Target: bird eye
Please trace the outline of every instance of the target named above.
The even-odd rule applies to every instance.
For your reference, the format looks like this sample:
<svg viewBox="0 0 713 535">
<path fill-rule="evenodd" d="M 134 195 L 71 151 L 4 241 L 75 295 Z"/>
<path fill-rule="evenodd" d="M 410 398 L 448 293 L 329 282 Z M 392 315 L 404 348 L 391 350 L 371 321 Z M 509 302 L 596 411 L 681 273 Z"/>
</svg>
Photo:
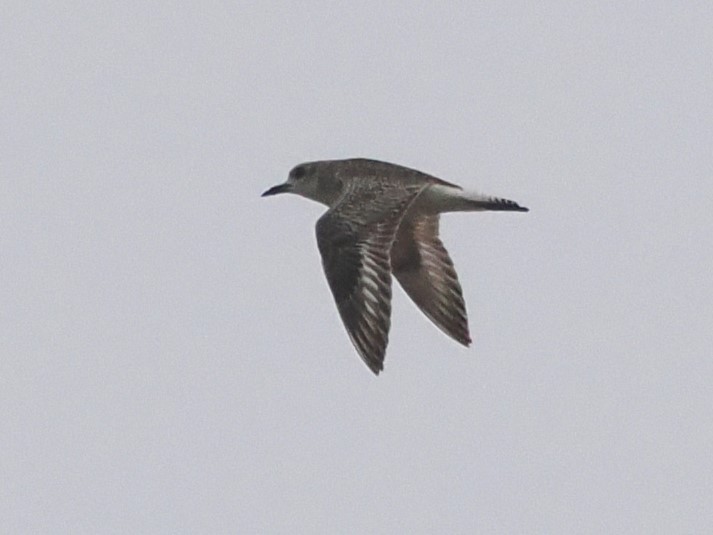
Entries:
<svg viewBox="0 0 713 535">
<path fill-rule="evenodd" d="M 299 166 L 294 169 L 292 174 L 294 179 L 299 179 L 303 177 L 306 173 L 306 169 L 302 166 Z"/>
</svg>

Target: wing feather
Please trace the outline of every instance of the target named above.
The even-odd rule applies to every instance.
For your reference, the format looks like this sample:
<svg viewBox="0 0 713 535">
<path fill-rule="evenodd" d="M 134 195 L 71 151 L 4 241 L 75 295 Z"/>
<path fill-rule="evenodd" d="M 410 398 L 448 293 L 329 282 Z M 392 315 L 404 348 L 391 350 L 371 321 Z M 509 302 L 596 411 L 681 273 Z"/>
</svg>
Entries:
<svg viewBox="0 0 713 535">
<path fill-rule="evenodd" d="M 417 214 L 402 222 L 392 248 L 391 260 L 393 274 L 413 301 L 426 316 L 447 335 L 467 347 L 471 341 L 468 325 L 466 309 L 461 287 L 452 261 L 438 235 L 439 227 L 439 215 L 429 215 Z"/>
<path fill-rule="evenodd" d="M 402 218 L 409 206 L 423 189 L 424 185 L 420 184 L 413 187 L 395 186 L 390 189 L 383 185 L 377 197 L 372 189 L 355 188 L 347 192 L 342 200 L 328 211 L 318 220 L 316 230 L 318 244 L 326 277 L 347 332 L 360 357 L 376 375 L 382 370 L 389 336 L 392 293 L 390 251 Z"/>
</svg>

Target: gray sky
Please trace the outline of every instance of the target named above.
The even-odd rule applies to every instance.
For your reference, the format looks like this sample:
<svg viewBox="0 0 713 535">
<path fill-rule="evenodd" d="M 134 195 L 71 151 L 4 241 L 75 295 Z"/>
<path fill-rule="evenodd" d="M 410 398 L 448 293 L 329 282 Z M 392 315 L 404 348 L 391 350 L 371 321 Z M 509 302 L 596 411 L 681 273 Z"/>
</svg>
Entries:
<svg viewBox="0 0 713 535">
<path fill-rule="evenodd" d="M 0 522 L 7 533 L 692 533 L 713 525 L 713 279 L 713 9 L 708 2 L 597 3 L 588 7 L 572 2 L 408 3 L 295 3 L 103 3 L 9 2 L 0 21 L 0 353 Z M 343 329 L 321 270 L 313 226 L 324 208 L 296 197 L 258 198 L 301 160 L 364 156 L 401 163 L 483 192 L 513 199 L 531 208 L 528 214 L 456 214 L 443 217 L 442 232 L 463 282 L 475 344 L 463 349 L 431 325 L 397 288 L 391 338 L 384 374 L 374 378 L 355 353 Z"/>
</svg>

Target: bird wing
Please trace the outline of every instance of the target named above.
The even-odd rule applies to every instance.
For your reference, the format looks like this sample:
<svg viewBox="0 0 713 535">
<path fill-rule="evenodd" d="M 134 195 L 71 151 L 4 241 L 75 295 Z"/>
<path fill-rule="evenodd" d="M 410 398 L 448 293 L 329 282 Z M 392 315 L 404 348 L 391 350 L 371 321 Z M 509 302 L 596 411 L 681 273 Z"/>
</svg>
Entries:
<svg viewBox="0 0 713 535">
<path fill-rule="evenodd" d="M 399 225 L 407 209 L 426 185 L 416 184 L 409 185 L 354 181 L 348 186 L 342 199 L 319 219 L 316 226 L 317 241 L 326 277 L 347 332 L 360 357 L 376 375 L 382 370 L 390 326 L 391 298 L 391 282 L 390 251 Z"/>
<path fill-rule="evenodd" d="M 439 229 L 439 215 L 415 214 L 404 219 L 399 228 L 391 253 L 391 262 L 393 274 L 413 301 L 428 318 L 445 333 L 460 343 L 467 346 L 472 342 L 469 333 L 466 310 L 461 287 L 452 261 L 438 235 Z"/>
</svg>

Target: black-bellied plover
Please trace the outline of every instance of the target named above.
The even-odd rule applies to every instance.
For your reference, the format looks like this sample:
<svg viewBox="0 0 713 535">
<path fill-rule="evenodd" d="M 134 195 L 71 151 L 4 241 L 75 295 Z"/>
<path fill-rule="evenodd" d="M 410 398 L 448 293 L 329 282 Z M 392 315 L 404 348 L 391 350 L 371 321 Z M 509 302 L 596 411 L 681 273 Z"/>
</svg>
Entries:
<svg viewBox="0 0 713 535">
<path fill-rule="evenodd" d="M 470 211 L 529 211 L 513 201 L 464 191 L 461 187 L 416 170 L 385 162 L 361 158 L 310 162 L 298 165 L 291 170 L 287 181 L 264 192 L 263 196 L 292 192 L 330 207 L 318 221 L 316 227 L 317 241 L 326 277 L 347 332 L 359 355 L 376 375 L 382 370 L 389 335 L 391 304 L 391 277 L 392 273 L 413 301 L 428 318 L 445 333 L 467 347 L 471 341 L 462 291 L 452 260 L 439 238 L 439 214 L 445 212 Z"/>
</svg>

